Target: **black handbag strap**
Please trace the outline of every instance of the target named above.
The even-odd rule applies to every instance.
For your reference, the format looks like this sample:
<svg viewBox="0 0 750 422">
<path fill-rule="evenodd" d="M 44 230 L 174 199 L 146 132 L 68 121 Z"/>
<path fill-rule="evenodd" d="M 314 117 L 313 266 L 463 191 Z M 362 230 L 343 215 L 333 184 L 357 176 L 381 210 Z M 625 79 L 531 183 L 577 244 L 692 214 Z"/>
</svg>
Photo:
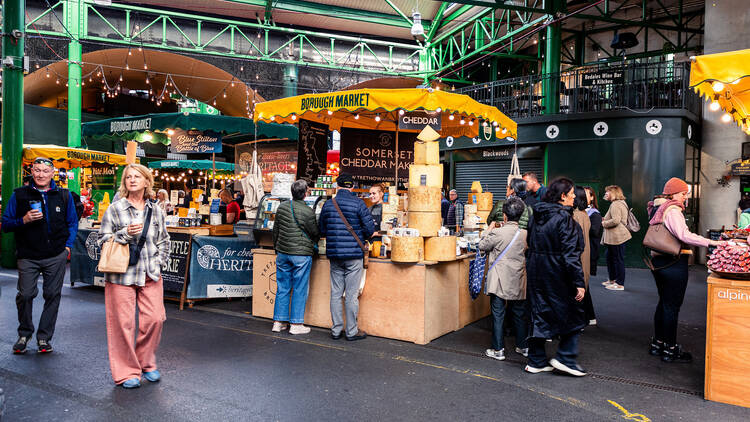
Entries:
<svg viewBox="0 0 750 422">
<path fill-rule="evenodd" d="M 145 243 L 149 229 L 152 213 L 152 208 L 149 206 L 147 211 L 143 229 L 142 230 L 135 251 L 136 257 L 139 257 L 142 249 Z"/>
<path fill-rule="evenodd" d="M 349 232 L 355 239 L 361 249 L 366 256 L 369 252 L 369 249 L 362 241 L 356 233 L 351 225 L 345 216 L 337 203 L 337 202 L 334 196 L 331 200 L 340 217 L 341 217 L 346 227 Z"/>
</svg>

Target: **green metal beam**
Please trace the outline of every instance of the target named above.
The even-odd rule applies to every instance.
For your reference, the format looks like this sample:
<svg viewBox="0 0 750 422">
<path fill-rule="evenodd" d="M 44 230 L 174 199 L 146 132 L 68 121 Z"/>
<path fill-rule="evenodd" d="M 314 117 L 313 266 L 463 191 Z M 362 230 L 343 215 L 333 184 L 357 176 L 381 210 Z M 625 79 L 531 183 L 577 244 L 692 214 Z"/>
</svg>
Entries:
<svg viewBox="0 0 750 422">
<path fill-rule="evenodd" d="M 393 10 L 397 12 L 397 14 L 403 18 L 409 25 L 409 26 L 413 25 L 413 21 L 407 16 L 390 0 L 385 0 L 385 1 Z"/>
<path fill-rule="evenodd" d="M 85 0 L 69 0 L 64 3 L 63 19 L 71 36 L 68 46 L 68 96 L 67 113 L 68 117 L 67 136 L 67 143 L 69 147 L 81 147 L 82 85 L 82 71 L 81 67 L 82 51 L 79 39 L 81 34 L 85 32 L 86 21 L 83 17 L 85 12 Z M 79 169 L 73 169 L 74 176 L 68 185 L 69 189 L 80 194 Z"/>
<path fill-rule="evenodd" d="M 588 34 L 593 34 L 607 32 L 611 32 L 615 30 L 620 30 L 624 28 L 628 28 L 640 26 L 641 27 L 648 28 L 649 26 L 642 23 L 649 23 L 658 24 L 666 20 L 670 20 L 670 17 L 661 17 L 654 19 L 646 19 L 627 21 L 627 24 L 620 24 L 586 30 Z M 702 30 L 699 31 L 694 28 L 690 28 L 686 26 L 687 21 L 686 20 L 681 28 L 671 29 L 674 31 L 679 31 L 702 34 Z M 687 17 L 691 17 L 699 16 L 704 14 L 703 9 L 684 13 L 683 16 Z M 562 30 L 566 32 L 573 32 L 572 30 L 566 29 Z M 686 31 L 687 28 L 691 31 Z"/>
<path fill-rule="evenodd" d="M 2 151 L 2 211 L 6 210 L 13 191 L 21 185 L 22 155 L 24 124 L 23 62 L 25 39 L 24 27 L 25 13 L 25 0 L 4 0 L 2 11 L 3 32 L 2 39 L 2 58 L 11 58 L 13 62 L 12 66 L 2 65 L 3 80 L 2 85 L 2 123 L 1 127 Z M 12 268 L 16 266 L 14 233 L 3 233 L 0 239 L 0 247 L 3 252 L 0 257 L 0 261 L 3 267 Z M 12 32 L 17 30 L 21 35 L 17 38 L 12 36 Z"/>
<path fill-rule="evenodd" d="M 677 26 L 667 25 L 645 21 L 630 20 L 614 18 L 609 16 L 595 15 L 579 13 L 572 18 L 578 19 L 598 21 L 613 23 L 628 27 L 641 26 L 653 29 L 659 29 L 667 31 L 671 31 L 693 33 L 701 33 L 704 31 L 697 29 Z"/>
<path fill-rule="evenodd" d="M 405 20 L 399 16 L 383 13 L 313 2 L 301 0 L 271 0 L 273 3 L 273 9 L 306 14 L 312 14 L 350 20 L 374 23 L 383 25 L 394 26 L 405 28 L 410 28 L 411 24 L 409 20 Z M 235 3 L 260 7 L 265 8 L 269 0 L 225 0 L 229 3 Z M 423 25 L 430 23 L 423 20 Z"/>
<path fill-rule="evenodd" d="M 269 24 L 272 20 L 273 0 L 266 0 L 264 15 L 264 23 Z"/>
<path fill-rule="evenodd" d="M 584 63 L 584 66 L 605 63 L 621 62 L 622 61 L 634 59 L 662 56 L 672 53 L 677 53 L 695 51 L 703 51 L 703 45 L 695 45 L 697 46 L 683 47 L 678 47 L 667 52 L 663 50 L 655 50 L 642 52 L 638 53 L 628 54 L 624 56 L 614 56 L 590 62 Z"/>
<path fill-rule="evenodd" d="M 495 1 L 491 0 L 456 0 L 452 2 L 466 5 L 487 7 L 489 8 L 531 13 L 546 13 L 546 9 L 526 6 L 521 6 L 513 4 L 507 4 L 498 0 Z M 551 0 L 544 0 L 549 1 Z"/>
<path fill-rule="evenodd" d="M 430 43 L 432 39 L 441 25 L 443 20 L 443 15 L 449 3 L 443 1 L 439 7 L 439 8 L 432 20 L 432 23 L 425 39 Z"/>
</svg>

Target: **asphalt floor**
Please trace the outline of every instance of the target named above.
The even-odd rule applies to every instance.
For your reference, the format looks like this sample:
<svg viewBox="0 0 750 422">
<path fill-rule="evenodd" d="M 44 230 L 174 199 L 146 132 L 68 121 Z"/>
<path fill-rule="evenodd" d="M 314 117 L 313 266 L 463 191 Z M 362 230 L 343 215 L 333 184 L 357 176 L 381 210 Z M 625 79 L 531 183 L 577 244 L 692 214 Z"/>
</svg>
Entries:
<svg viewBox="0 0 750 422">
<path fill-rule="evenodd" d="M 703 400 L 706 300 L 705 269 L 691 268 L 689 288 L 680 317 L 679 339 L 696 357 L 691 364 L 666 364 L 646 353 L 657 296 L 649 271 L 628 269 L 625 292 L 611 292 L 602 287 L 604 268 L 591 282 L 598 324 L 587 328 L 580 341 L 579 363 L 590 372 L 588 377 L 575 378 L 555 373 L 531 375 L 523 371 L 524 359 L 510 350 L 502 363 L 483 356 L 490 343 L 490 321 L 484 319 L 423 346 L 376 337 L 354 342 L 330 339 L 328 330 L 314 329 L 307 335 L 272 334 L 270 321 L 250 316 L 250 300 L 206 302 L 182 311 L 169 301 L 158 361 L 163 380 L 131 391 L 112 384 L 107 357 L 103 292 L 99 287 L 65 285 L 52 354 L 38 355 L 32 350 L 18 357 L 10 352 L 16 337 L 17 320 L 14 300 L 17 277 L 12 270 L 0 270 L 0 386 L 5 393 L 4 421 L 209 421 L 426 420 L 475 421 L 522 420 L 589 421 L 608 420 L 655 421 L 750 421 L 750 409 Z M 41 293 L 35 304 L 35 322 L 42 308 Z M 507 339 L 506 347 L 511 348 L 514 339 Z"/>
</svg>

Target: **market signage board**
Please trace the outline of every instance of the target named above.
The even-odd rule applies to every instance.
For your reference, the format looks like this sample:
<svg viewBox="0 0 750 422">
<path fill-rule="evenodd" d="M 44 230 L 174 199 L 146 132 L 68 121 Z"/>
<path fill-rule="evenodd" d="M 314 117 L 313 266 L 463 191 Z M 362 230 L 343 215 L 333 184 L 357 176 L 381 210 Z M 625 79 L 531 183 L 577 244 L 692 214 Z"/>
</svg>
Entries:
<svg viewBox="0 0 750 422">
<path fill-rule="evenodd" d="M 582 76 L 582 86 L 598 86 L 618 84 L 624 83 L 624 71 L 620 70 L 603 70 L 591 73 L 584 73 Z"/>
<path fill-rule="evenodd" d="M 170 152 L 186 154 L 189 153 L 221 153 L 222 149 L 221 134 L 217 132 L 211 131 L 191 130 L 175 129 L 173 134 L 170 139 Z"/>
<path fill-rule="evenodd" d="M 193 236 L 191 249 L 190 282 L 187 289 L 187 299 L 222 297 L 248 297 L 252 295 L 252 271 L 253 261 L 252 250 L 256 243 L 233 237 Z"/>
<path fill-rule="evenodd" d="M 110 132 L 114 133 L 123 132 L 141 131 L 150 130 L 151 128 L 152 118 L 141 118 L 143 119 L 129 120 L 125 121 L 119 120 L 110 122 Z"/>
<path fill-rule="evenodd" d="M 403 115 L 399 116 L 399 130 L 412 130 L 421 131 L 426 126 L 430 126 L 437 132 L 441 132 L 441 113 L 431 113 L 424 111 L 414 111 L 410 112 L 407 112 Z"/>
<path fill-rule="evenodd" d="M 325 176 L 328 144 L 328 125 L 307 120 L 301 119 L 299 123 L 299 138 L 297 155 L 298 159 L 296 175 L 297 179 L 305 179 L 309 181 L 315 181 L 320 174 Z"/>
<path fill-rule="evenodd" d="M 348 128 L 342 128 L 341 135 L 340 171 L 350 173 L 356 181 L 366 184 L 393 181 L 396 167 L 396 153 L 395 132 Z M 417 133 L 406 133 L 399 133 L 398 142 L 398 171 L 399 181 L 403 183 L 408 182 L 409 173 L 408 168 L 414 161 L 413 152 Z"/>
<path fill-rule="evenodd" d="M 189 265 L 191 242 L 191 235 L 184 233 L 170 233 L 170 251 L 168 261 L 162 265 L 162 271 L 163 287 L 166 292 L 182 293 L 186 282 L 187 272 Z"/>
</svg>

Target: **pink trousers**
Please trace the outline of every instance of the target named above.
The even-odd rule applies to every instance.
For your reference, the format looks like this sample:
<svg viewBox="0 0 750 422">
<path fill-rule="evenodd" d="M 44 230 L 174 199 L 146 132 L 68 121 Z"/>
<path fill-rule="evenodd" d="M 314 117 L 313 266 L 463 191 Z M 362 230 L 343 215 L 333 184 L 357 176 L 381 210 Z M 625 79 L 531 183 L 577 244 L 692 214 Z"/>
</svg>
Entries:
<svg viewBox="0 0 750 422">
<path fill-rule="evenodd" d="M 160 343 L 163 323 L 166 319 L 163 297 L 163 283 L 160 277 L 160 281 L 153 281 L 148 278 L 145 287 L 116 285 L 108 282 L 105 285 L 105 304 L 108 350 L 111 371 L 114 382 L 119 385 L 130 378 L 140 378 L 142 372 L 148 372 L 157 369 L 155 353 Z M 135 338 L 135 326 L 136 302 L 139 310 L 137 338 Z"/>
</svg>

